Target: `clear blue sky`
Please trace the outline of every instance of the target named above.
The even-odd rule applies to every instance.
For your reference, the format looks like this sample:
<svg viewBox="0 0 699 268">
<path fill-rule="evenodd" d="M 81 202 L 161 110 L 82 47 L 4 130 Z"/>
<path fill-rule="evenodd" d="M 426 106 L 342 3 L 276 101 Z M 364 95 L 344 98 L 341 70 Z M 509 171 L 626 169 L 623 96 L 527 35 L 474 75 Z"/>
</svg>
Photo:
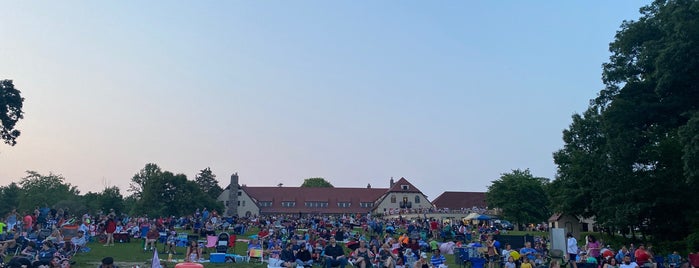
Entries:
<svg viewBox="0 0 699 268">
<path fill-rule="evenodd" d="M 0 78 L 12 79 L 25 97 L 25 119 L 17 126 L 23 132 L 15 148 L 0 144 L 0 186 L 22 178 L 26 169 L 61 174 L 84 193 L 115 185 L 125 194 L 130 178 L 149 162 L 192 179 L 198 171 L 210 166 L 225 188 L 231 173 L 239 172 L 243 184 L 259 186 L 282 184 L 296 187 L 307 177 L 324 177 L 336 186 L 363 187 L 387 187 L 390 177 L 405 177 L 432 199 L 444 191 L 484 191 L 501 173 L 529 168 L 535 176 L 556 177 L 552 153 L 562 147 L 561 133 L 570 123 L 572 113 L 582 112 L 601 88 L 601 64 L 609 58 L 608 46 L 623 20 L 638 19 L 638 9 L 649 1 L 156 1 L 5 1 L 0 22 Z"/>
</svg>

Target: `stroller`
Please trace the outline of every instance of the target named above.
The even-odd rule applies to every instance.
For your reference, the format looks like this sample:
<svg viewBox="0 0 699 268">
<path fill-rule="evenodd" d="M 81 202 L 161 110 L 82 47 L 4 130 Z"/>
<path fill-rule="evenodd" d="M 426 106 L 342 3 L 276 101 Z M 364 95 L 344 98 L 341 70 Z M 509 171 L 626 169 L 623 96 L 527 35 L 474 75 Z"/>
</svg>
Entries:
<svg viewBox="0 0 699 268">
<path fill-rule="evenodd" d="M 227 253 L 229 245 L 229 234 L 224 232 L 218 235 L 218 239 L 216 245 L 216 253 Z"/>
</svg>

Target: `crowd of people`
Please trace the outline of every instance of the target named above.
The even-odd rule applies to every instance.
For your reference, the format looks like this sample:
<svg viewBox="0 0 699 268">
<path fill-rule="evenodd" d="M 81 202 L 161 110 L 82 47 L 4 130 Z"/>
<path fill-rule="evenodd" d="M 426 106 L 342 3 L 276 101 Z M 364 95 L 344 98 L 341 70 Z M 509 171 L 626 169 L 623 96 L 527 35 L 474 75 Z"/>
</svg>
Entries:
<svg viewBox="0 0 699 268">
<path fill-rule="evenodd" d="M 455 254 L 456 249 L 478 245 L 482 248 L 478 252 L 486 259 L 488 268 L 556 268 L 569 263 L 572 268 L 634 268 L 638 267 L 659 268 L 655 262 L 652 247 L 643 245 L 622 247 L 615 251 L 593 236 L 588 236 L 583 246 L 578 246 L 578 241 L 572 235 L 568 236 L 565 258 L 559 261 L 550 257 L 546 239 L 541 239 L 533 243 L 525 243 L 521 249 L 514 249 L 508 244 L 501 245 L 495 238 L 501 231 L 488 224 L 472 225 L 466 221 L 442 220 L 434 219 L 376 218 L 369 215 L 343 215 L 339 216 L 321 215 L 274 215 L 228 218 L 221 217 L 216 211 L 196 210 L 190 215 L 152 218 L 145 215 L 141 217 L 131 217 L 125 214 L 118 214 L 113 210 L 74 217 L 65 209 L 37 208 L 33 213 L 12 211 L 0 221 L 0 261 L 7 264 L 40 267 L 70 267 L 72 256 L 85 250 L 88 241 L 97 241 L 106 247 L 135 238 L 144 239 L 143 251 L 154 251 L 156 242 L 164 242 L 166 253 L 176 254 L 181 241 L 176 236 L 184 230 L 202 237 L 223 232 L 231 232 L 238 235 L 248 234 L 251 229 L 260 231 L 249 240 L 248 252 L 256 251 L 261 254 L 246 256 L 264 258 L 271 267 L 290 267 L 320 265 L 328 267 L 344 267 L 349 264 L 359 267 L 378 267 L 437 268 L 446 264 L 445 254 Z M 203 260 L 202 245 L 192 239 L 184 249 L 185 261 L 198 262 Z M 679 267 L 683 261 L 676 252 L 666 257 L 670 266 Z M 77 232 L 67 239 L 61 227 L 66 225 L 77 226 Z M 114 259 L 107 259 L 103 266 L 107 267 Z M 163 241 L 163 233 L 168 237 Z"/>
</svg>

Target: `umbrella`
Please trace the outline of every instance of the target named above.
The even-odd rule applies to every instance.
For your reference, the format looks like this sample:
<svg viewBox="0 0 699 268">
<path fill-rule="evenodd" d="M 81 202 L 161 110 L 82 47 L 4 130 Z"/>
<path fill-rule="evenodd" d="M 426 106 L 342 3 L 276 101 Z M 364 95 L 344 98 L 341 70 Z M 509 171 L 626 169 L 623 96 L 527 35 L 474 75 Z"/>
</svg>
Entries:
<svg viewBox="0 0 699 268">
<path fill-rule="evenodd" d="M 471 220 L 477 218 L 479 216 L 481 216 L 477 213 L 473 212 L 469 214 L 463 219 L 466 220 Z"/>
<path fill-rule="evenodd" d="M 489 220 L 492 218 L 486 215 L 479 215 L 479 216 L 474 219 L 481 220 Z"/>
</svg>

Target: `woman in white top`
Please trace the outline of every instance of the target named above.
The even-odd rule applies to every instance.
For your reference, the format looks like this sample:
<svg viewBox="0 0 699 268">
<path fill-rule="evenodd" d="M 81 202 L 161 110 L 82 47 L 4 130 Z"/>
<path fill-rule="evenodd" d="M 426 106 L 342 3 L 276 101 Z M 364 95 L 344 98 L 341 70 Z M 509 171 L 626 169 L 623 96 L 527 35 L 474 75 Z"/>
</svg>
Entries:
<svg viewBox="0 0 699 268">
<path fill-rule="evenodd" d="M 576 260 L 578 252 L 577 240 L 573 237 L 572 233 L 568 233 L 567 236 L 567 248 L 566 252 L 568 253 L 569 257 L 569 258 L 568 262 L 571 263 L 573 268 L 577 268 Z"/>
</svg>

